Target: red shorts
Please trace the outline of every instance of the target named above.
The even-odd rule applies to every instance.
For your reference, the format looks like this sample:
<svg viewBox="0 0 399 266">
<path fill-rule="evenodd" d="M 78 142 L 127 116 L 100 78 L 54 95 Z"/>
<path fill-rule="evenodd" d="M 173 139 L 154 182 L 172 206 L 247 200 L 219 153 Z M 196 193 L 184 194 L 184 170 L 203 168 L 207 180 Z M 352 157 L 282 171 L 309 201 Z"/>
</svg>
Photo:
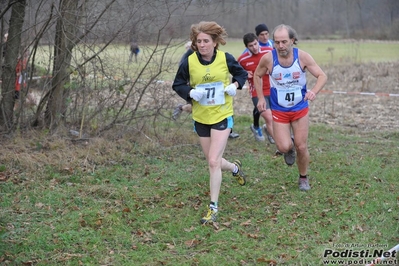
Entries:
<svg viewBox="0 0 399 266">
<path fill-rule="evenodd" d="M 299 111 L 287 112 L 278 111 L 276 110 L 272 110 L 273 121 L 280 123 L 289 123 L 293 121 L 297 120 L 307 115 L 308 113 L 309 108 L 308 107 Z"/>
</svg>

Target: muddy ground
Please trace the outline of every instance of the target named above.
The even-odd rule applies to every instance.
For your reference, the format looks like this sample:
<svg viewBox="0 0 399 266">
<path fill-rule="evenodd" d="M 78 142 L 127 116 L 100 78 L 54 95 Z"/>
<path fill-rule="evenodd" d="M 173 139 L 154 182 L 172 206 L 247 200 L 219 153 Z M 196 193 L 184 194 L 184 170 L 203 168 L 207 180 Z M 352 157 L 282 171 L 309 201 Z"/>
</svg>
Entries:
<svg viewBox="0 0 399 266">
<path fill-rule="evenodd" d="M 324 88 L 325 92 L 322 92 L 317 95 L 317 99 L 310 104 L 310 117 L 311 123 L 321 123 L 351 128 L 363 131 L 380 130 L 399 131 L 399 62 L 392 63 L 372 63 L 356 64 L 337 67 L 321 66 L 328 76 L 328 82 Z M 253 106 L 247 91 L 243 91 L 238 93 L 235 99 L 235 115 L 252 113 Z M 309 89 L 314 84 L 315 80 L 311 75 L 308 78 Z M 376 93 L 397 94 L 387 96 L 371 95 L 366 93 Z M 348 92 L 351 94 L 342 94 L 337 92 Z"/>
</svg>

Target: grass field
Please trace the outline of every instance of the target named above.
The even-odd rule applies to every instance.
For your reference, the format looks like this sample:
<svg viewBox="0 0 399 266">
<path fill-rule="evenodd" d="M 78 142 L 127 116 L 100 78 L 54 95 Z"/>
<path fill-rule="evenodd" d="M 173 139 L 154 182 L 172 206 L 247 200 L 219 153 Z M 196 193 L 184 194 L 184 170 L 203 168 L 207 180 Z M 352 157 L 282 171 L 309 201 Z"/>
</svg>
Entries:
<svg viewBox="0 0 399 266">
<path fill-rule="evenodd" d="M 107 65 L 101 65 L 101 69 L 109 76 L 122 78 L 123 77 L 129 77 L 134 78 L 145 66 L 147 70 L 143 75 L 149 77 L 162 70 L 159 75 L 159 79 L 172 80 L 177 69 L 177 65 L 185 51 L 184 46 L 183 40 L 180 45 L 172 45 L 165 50 L 165 46 L 159 46 L 154 53 L 155 46 L 141 45 L 141 51 L 138 58 L 138 63 L 128 63 L 129 50 L 127 45 L 110 45 L 101 56 L 101 62 L 107 62 Z M 311 54 L 319 65 L 334 65 L 373 62 L 390 62 L 399 60 L 399 42 L 377 42 L 364 40 L 364 41 L 310 41 L 300 41 L 297 47 Z M 236 59 L 244 50 L 244 45 L 241 39 L 227 39 L 227 44 L 224 46 L 219 46 L 221 50 L 231 53 Z M 43 69 L 52 69 L 48 66 L 50 53 L 49 47 L 45 46 L 40 48 L 36 62 L 38 66 Z M 81 58 L 87 58 L 91 56 L 93 52 L 97 51 L 98 47 L 88 49 L 79 46 L 75 51 L 74 62 L 80 62 Z M 86 68 L 86 73 L 91 73 L 91 63 Z M 162 59 L 163 65 L 158 65 Z"/>
<path fill-rule="evenodd" d="M 311 54 L 320 65 L 333 64 L 362 63 L 371 61 L 376 62 L 386 62 L 399 60 L 399 42 L 377 42 L 365 40 L 359 41 L 351 41 L 347 40 L 339 41 L 315 41 L 307 40 L 303 41 L 299 40 L 297 47 Z M 228 43 L 222 49 L 231 53 L 237 57 L 242 53 L 244 45 L 241 40 L 228 40 Z"/>
<path fill-rule="evenodd" d="M 113 138 L 92 138 L 86 141 L 75 141 L 55 136 L 48 136 L 46 132 L 27 132 L 12 139 L 2 140 L 0 158 L 0 265 L 246 265 L 334 265 L 329 260 L 341 261 L 340 265 L 358 264 L 363 259 L 371 260 L 379 251 L 386 251 L 399 243 L 399 204 L 398 185 L 399 133 L 392 131 L 373 131 L 365 132 L 318 124 L 311 125 L 309 136 L 309 148 L 311 159 L 309 174 L 312 188 L 309 192 L 299 192 L 297 184 L 298 166 L 288 167 L 281 156 L 274 156 L 275 145 L 256 142 L 247 126 L 253 121 L 249 115 L 235 117 L 235 130 L 240 133 L 240 138 L 229 141 L 225 154 L 227 160 L 241 159 L 248 181 L 246 186 L 240 187 L 229 173 L 224 173 L 219 204 L 220 213 L 217 224 L 204 226 L 199 224 L 209 200 L 209 179 L 207 167 L 189 115 L 183 116 L 176 122 L 170 121 L 170 109 L 167 114 L 147 122 L 140 130 L 131 127 L 128 133 L 117 128 Z M 321 64 L 330 64 L 331 55 L 322 51 L 334 46 L 333 65 L 341 58 L 361 58 L 362 63 L 374 59 L 374 42 L 357 48 L 337 43 L 303 43 L 303 50 L 309 50 Z M 383 56 L 398 61 L 398 44 L 381 43 L 379 47 L 380 60 Z M 243 50 L 240 40 L 223 47 L 236 56 Z M 133 72 L 144 63 L 129 65 L 119 61 L 120 69 Z M 350 250 L 357 252 L 368 251 L 366 258 L 339 255 Z M 112 62 L 124 54 L 125 50 L 108 51 Z M 184 48 L 179 47 L 173 54 L 177 61 Z M 338 256 L 324 256 L 329 250 Z M 150 53 L 144 50 L 143 56 Z"/>
<path fill-rule="evenodd" d="M 219 220 L 215 226 L 201 226 L 199 220 L 204 214 L 209 198 L 208 173 L 206 164 L 189 120 L 183 120 L 177 125 L 154 129 L 163 134 L 155 136 L 152 131 L 144 131 L 151 138 L 121 139 L 117 141 L 93 140 L 89 143 L 71 145 L 69 140 L 48 141 L 39 136 L 30 138 L 30 147 L 8 144 L 3 148 L 0 189 L 0 264 L 9 265 L 263 265 L 323 265 L 324 255 L 326 250 L 343 252 L 349 248 L 355 251 L 368 250 L 388 250 L 399 242 L 397 172 L 399 133 L 370 132 L 362 134 L 318 125 L 311 126 L 309 144 L 311 156 L 310 173 L 312 190 L 307 193 L 298 191 L 296 166 L 288 167 L 281 156 L 275 158 L 273 145 L 256 143 L 246 126 L 250 121 L 250 117 L 237 117 L 236 130 L 242 133 L 239 139 L 230 140 L 224 156 L 229 160 L 241 158 L 248 181 L 246 186 L 240 187 L 229 173 L 225 173 L 221 191 Z M 7 150 L 17 153 L 19 160 L 7 160 Z M 348 263 L 352 258 L 339 258 Z"/>
</svg>

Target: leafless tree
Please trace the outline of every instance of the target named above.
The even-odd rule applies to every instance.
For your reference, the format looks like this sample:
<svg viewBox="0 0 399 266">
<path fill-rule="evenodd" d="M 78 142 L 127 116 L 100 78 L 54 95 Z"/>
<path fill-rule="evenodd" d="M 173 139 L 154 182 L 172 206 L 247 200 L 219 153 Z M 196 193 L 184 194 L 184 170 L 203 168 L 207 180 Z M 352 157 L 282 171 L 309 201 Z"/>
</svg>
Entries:
<svg viewBox="0 0 399 266">
<path fill-rule="evenodd" d="M 15 87 L 16 73 L 15 71 L 18 57 L 21 52 L 21 37 L 24 20 L 26 0 L 20 0 L 16 1 L 10 1 L 7 8 L 11 7 L 12 8 L 7 40 L 6 41 L 6 50 L 4 60 L 2 75 L 2 89 L 1 93 L 2 97 L 0 104 L 0 124 L 3 130 L 8 131 L 13 129 L 13 112 L 15 101 Z"/>
<path fill-rule="evenodd" d="M 181 48 L 187 39 L 190 25 L 201 20 L 214 20 L 225 27 L 230 37 L 240 38 L 260 23 L 266 23 L 271 31 L 274 26 L 283 23 L 293 25 L 302 37 L 313 38 L 318 35 L 336 35 L 352 38 L 359 36 L 384 37 L 395 36 L 394 30 L 399 31 L 399 5 L 397 0 L 299 0 L 278 0 L 272 1 L 250 0 L 173 0 L 169 1 L 137 0 L 10 0 L 0 1 L 1 35 L 8 31 L 7 50 L 2 69 L 0 125 L 3 131 L 11 131 L 22 124 L 48 128 L 53 132 L 68 127 L 100 134 L 115 127 L 140 127 L 149 122 L 156 123 L 158 117 L 163 117 L 170 106 L 170 84 L 163 82 L 165 75 L 175 72 L 180 56 Z M 23 47 L 28 47 L 31 52 L 29 60 L 30 72 L 27 91 L 34 85 L 40 93 L 40 102 L 30 114 L 19 111 L 15 116 L 14 101 L 15 65 Z M 130 39 L 136 39 L 141 46 L 137 64 L 128 64 Z M 34 76 L 44 77 L 35 85 Z"/>
</svg>

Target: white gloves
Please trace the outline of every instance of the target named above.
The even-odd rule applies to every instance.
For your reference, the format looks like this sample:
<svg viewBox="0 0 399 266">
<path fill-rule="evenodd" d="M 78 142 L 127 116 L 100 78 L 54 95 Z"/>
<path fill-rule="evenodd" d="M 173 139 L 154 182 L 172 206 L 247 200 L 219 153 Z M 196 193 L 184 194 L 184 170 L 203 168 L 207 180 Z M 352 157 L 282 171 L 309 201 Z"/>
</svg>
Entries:
<svg viewBox="0 0 399 266">
<path fill-rule="evenodd" d="M 189 93 L 190 97 L 196 101 L 200 101 L 202 99 L 206 92 L 203 90 L 198 90 L 192 89 Z"/>
<path fill-rule="evenodd" d="M 236 95 L 236 91 L 237 89 L 235 84 L 233 83 L 231 84 L 226 87 L 225 87 L 224 91 L 229 95 L 231 96 L 235 96 Z"/>
</svg>

